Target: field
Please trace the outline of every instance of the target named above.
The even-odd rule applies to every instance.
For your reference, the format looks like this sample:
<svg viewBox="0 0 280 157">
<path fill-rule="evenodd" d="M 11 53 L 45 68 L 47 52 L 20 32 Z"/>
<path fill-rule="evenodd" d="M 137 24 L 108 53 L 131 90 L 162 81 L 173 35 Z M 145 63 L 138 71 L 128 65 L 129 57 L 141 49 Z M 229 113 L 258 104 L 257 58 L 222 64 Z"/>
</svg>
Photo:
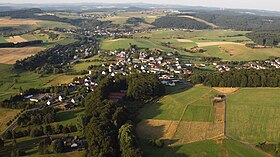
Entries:
<svg viewBox="0 0 280 157">
<path fill-rule="evenodd" d="M 0 79 L 0 101 L 4 99 L 9 98 L 10 96 L 15 94 L 19 92 L 19 88 L 21 87 L 22 89 L 37 88 L 45 87 L 53 85 L 57 85 L 63 83 L 69 83 L 77 75 L 66 75 L 62 74 L 50 75 L 40 76 L 42 75 L 32 72 L 24 72 L 20 73 L 15 71 L 12 69 L 12 65 L 4 64 L 0 64 L 0 72 L 1 70 Z"/>
<path fill-rule="evenodd" d="M 44 50 L 44 48 L 40 47 L 26 47 L 22 48 L 0 48 L 0 63 L 8 64 L 12 64 L 16 63 L 17 60 L 23 59 L 27 57 L 31 56 L 39 52 Z"/>
<path fill-rule="evenodd" d="M 0 18 L 0 25 L 2 26 L 6 26 L 21 25 L 35 25 L 39 23 L 40 22 L 41 22 L 40 20 L 26 19 L 16 19 L 4 18 Z"/>
<path fill-rule="evenodd" d="M 95 61 L 95 59 L 100 59 L 99 56 L 100 55 L 95 55 L 95 56 L 85 59 L 79 60 L 81 61 L 73 66 L 73 71 L 74 69 L 77 73 L 78 72 L 85 70 L 88 70 L 88 67 L 92 65 L 100 65 L 104 63 L 110 63 L 107 61 L 103 61 L 105 62 L 99 61 Z"/>
<path fill-rule="evenodd" d="M 224 114 L 222 109 L 220 112 L 219 108 L 212 106 L 212 99 L 217 93 L 216 91 L 210 88 L 202 86 L 197 86 L 190 89 L 185 90 L 181 92 L 171 94 L 163 97 L 158 102 L 147 105 L 140 114 L 139 118 L 143 120 L 138 124 L 137 129 L 138 135 L 142 138 L 147 139 L 151 139 L 158 138 L 171 140 L 174 142 L 168 144 L 184 144 L 207 139 L 211 139 L 223 136 L 224 132 Z M 223 110 L 224 106 L 223 104 L 222 108 Z"/>
<path fill-rule="evenodd" d="M 162 50 L 166 52 L 174 51 L 174 48 L 184 56 L 189 57 L 205 56 L 206 57 L 219 57 L 225 60 L 247 61 L 248 60 L 266 59 L 272 56 L 280 56 L 280 48 L 253 49 L 245 47 L 245 43 L 252 41 L 243 35 L 249 32 L 244 31 L 222 30 L 206 30 L 189 32 L 178 30 L 173 31 L 169 30 L 160 30 L 158 31 L 152 31 L 140 33 L 136 34 L 133 39 L 122 39 L 118 40 L 114 39 L 106 39 L 101 42 L 101 49 L 108 50 L 114 50 L 118 48 L 122 48 L 126 49 L 129 48 L 129 43 L 135 44 L 140 48 L 145 48 L 158 49 Z M 185 48 L 189 49 L 196 46 L 198 46 L 208 51 L 201 53 L 191 53 L 183 51 L 184 47 Z M 164 46 L 163 43 L 169 43 L 170 47 Z M 235 42 L 237 41 L 245 41 L 243 42 Z"/>
<path fill-rule="evenodd" d="M 236 139 L 248 142 L 252 142 L 254 143 L 267 141 L 277 143 L 280 141 L 280 136 L 279 132 L 280 128 L 280 110 L 279 106 L 280 102 L 279 96 L 280 92 L 280 88 L 243 88 L 234 94 L 228 96 L 227 105 L 227 134 L 231 136 Z"/>
<path fill-rule="evenodd" d="M 100 20 L 105 21 L 111 21 L 115 24 L 116 24 L 124 25 L 126 23 L 127 19 L 131 17 L 144 18 L 147 23 L 151 23 L 155 21 L 158 18 L 165 15 L 164 13 L 153 13 L 153 14 L 142 12 L 118 12 L 116 16 L 105 18 L 100 19 Z"/>
<path fill-rule="evenodd" d="M 145 156 L 154 157 L 265 157 L 266 155 L 256 149 L 251 147 L 232 140 L 225 140 L 219 141 L 209 140 L 203 141 L 187 144 L 170 147 L 157 148 L 153 147 L 149 144 L 147 140 L 141 140 L 140 142 Z"/>
<path fill-rule="evenodd" d="M 20 111 L 20 110 L 13 109 L 1 108 L 0 109 L 0 114 L 1 112 L 0 117 L 0 133 L 2 133 L 5 129 L 7 127 L 6 124 L 8 122 L 16 116 Z"/>
</svg>

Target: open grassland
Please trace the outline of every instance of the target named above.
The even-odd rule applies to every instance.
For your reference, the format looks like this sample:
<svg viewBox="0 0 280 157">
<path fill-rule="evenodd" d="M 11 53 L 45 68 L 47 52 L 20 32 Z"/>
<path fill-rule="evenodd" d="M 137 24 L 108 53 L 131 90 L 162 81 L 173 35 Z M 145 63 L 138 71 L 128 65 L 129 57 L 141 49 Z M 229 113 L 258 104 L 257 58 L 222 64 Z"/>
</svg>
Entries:
<svg viewBox="0 0 280 157">
<path fill-rule="evenodd" d="M 174 146 L 170 147 L 156 148 L 149 144 L 147 140 L 141 140 L 140 143 L 142 148 L 144 152 L 144 156 L 155 157 L 263 157 L 267 156 L 255 148 L 245 145 L 235 141 L 229 140 L 218 141 L 210 140 L 202 141 L 189 144 Z"/>
<path fill-rule="evenodd" d="M 45 49 L 41 47 L 24 47 L 22 48 L 0 48 L 0 63 L 9 64 L 14 64 L 16 61 L 17 60 L 23 59 L 27 57 L 31 56 Z"/>
<path fill-rule="evenodd" d="M 280 129 L 280 109 L 279 107 L 280 101 L 279 97 L 280 93 L 280 88 L 243 88 L 233 94 L 228 96 L 227 105 L 227 134 L 239 140 L 256 143 L 265 141 L 278 143 L 280 140 L 280 135 L 279 131 Z"/>
<path fill-rule="evenodd" d="M 0 133 L 2 133 L 5 129 L 7 127 L 6 124 L 16 116 L 20 111 L 21 110 L 14 109 L 0 108 Z"/>
</svg>

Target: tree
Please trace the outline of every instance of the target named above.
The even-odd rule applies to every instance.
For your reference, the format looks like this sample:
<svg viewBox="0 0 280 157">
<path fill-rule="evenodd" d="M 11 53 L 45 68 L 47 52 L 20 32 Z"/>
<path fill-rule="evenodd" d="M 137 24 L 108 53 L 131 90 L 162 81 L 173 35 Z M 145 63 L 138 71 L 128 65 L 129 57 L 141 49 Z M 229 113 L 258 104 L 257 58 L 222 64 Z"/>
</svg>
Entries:
<svg viewBox="0 0 280 157">
<path fill-rule="evenodd" d="M 62 140 L 60 139 L 55 140 L 52 144 L 52 145 L 54 153 L 63 153 L 64 151 L 64 144 Z"/>
<path fill-rule="evenodd" d="M 86 124 L 86 119 L 85 115 L 78 115 L 77 117 L 77 121 L 76 125 L 78 130 L 84 133 L 84 131 Z"/>
<path fill-rule="evenodd" d="M 119 133 L 118 137 L 120 145 L 121 156 L 124 157 L 139 157 L 143 156 L 143 154 L 137 146 L 136 138 L 134 128 L 132 124 L 128 123 L 127 123 L 123 125 L 122 125 L 120 129 L 119 128 Z"/>
<path fill-rule="evenodd" d="M 87 139 L 88 145 L 88 151 L 89 156 L 100 157 L 116 157 L 118 156 L 117 139 L 117 135 L 115 131 L 114 125 L 108 120 L 104 119 L 100 119 L 92 118 L 89 123 L 86 127 L 85 131 L 85 135 Z"/>
<path fill-rule="evenodd" d="M 45 141 L 46 140 L 42 140 L 39 144 L 38 146 L 38 150 L 39 154 L 48 154 L 48 146 Z"/>
<path fill-rule="evenodd" d="M 0 148 L 4 147 L 4 141 L 0 136 Z"/>
</svg>

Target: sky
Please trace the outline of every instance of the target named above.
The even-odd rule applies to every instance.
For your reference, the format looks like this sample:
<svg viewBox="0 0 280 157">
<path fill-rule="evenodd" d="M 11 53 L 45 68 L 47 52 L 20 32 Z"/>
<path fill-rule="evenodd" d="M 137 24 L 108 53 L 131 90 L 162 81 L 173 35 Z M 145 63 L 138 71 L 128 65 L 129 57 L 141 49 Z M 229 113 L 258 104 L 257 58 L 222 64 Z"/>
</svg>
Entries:
<svg viewBox="0 0 280 157">
<path fill-rule="evenodd" d="M 128 3 L 141 2 L 145 3 L 166 4 L 175 4 L 191 6 L 205 6 L 212 7 L 231 8 L 235 8 L 252 9 L 256 9 L 273 10 L 280 11 L 280 0 L 67 0 L 69 1 L 61 0 L 0 0 L 0 3 L 68 3 L 89 2 L 96 2 L 117 3 Z"/>
</svg>

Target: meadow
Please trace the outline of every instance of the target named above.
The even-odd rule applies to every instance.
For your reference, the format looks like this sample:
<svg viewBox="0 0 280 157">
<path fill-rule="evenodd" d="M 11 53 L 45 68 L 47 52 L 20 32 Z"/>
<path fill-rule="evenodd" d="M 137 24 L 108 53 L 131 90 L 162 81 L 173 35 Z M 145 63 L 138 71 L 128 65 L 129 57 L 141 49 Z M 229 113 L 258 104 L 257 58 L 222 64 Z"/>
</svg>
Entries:
<svg viewBox="0 0 280 157">
<path fill-rule="evenodd" d="M 253 42 L 244 35 L 249 32 L 246 31 L 222 30 L 202 30 L 190 32 L 179 30 L 157 30 L 139 33 L 136 34 L 133 39 L 106 39 L 101 42 L 100 48 L 104 50 L 114 50 L 119 48 L 128 49 L 129 47 L 129 43 L 137 45 L 140 49 L 142 48 L 159 49 L 166 52 L 170 52 L 176 50 L 184 57 L 192 58 L 193 57 L 219 57 L 225 60 L 235 61 L 239 61 L 258 60 L 267 59 L 271 56 L 280 56 L 280 49 L 278 48 L 255 49 L 247 48 L 244 44 Z M 208 51 L 201 53 L 191 53 L 183 51 L 184 48 L 189 49 L 196 46 L 198 46 Z M 168 43 L 170 47 L 163 45 L 164 43 Z"/>
<path fill-rule="evenodd" d="M 280 111 L 279 107 L 280 101 L 279 97 L 280 93 L 280 88 L 243 88 L 235 93 L 228 96 L 227 101 L 227 134 L 232 137 L 238 140 L 255 143 L 267 141 L 268 142 L 278 143 L 280 140 L 280 136 L 279 132 L 280 126 Z"/>
</svg>

